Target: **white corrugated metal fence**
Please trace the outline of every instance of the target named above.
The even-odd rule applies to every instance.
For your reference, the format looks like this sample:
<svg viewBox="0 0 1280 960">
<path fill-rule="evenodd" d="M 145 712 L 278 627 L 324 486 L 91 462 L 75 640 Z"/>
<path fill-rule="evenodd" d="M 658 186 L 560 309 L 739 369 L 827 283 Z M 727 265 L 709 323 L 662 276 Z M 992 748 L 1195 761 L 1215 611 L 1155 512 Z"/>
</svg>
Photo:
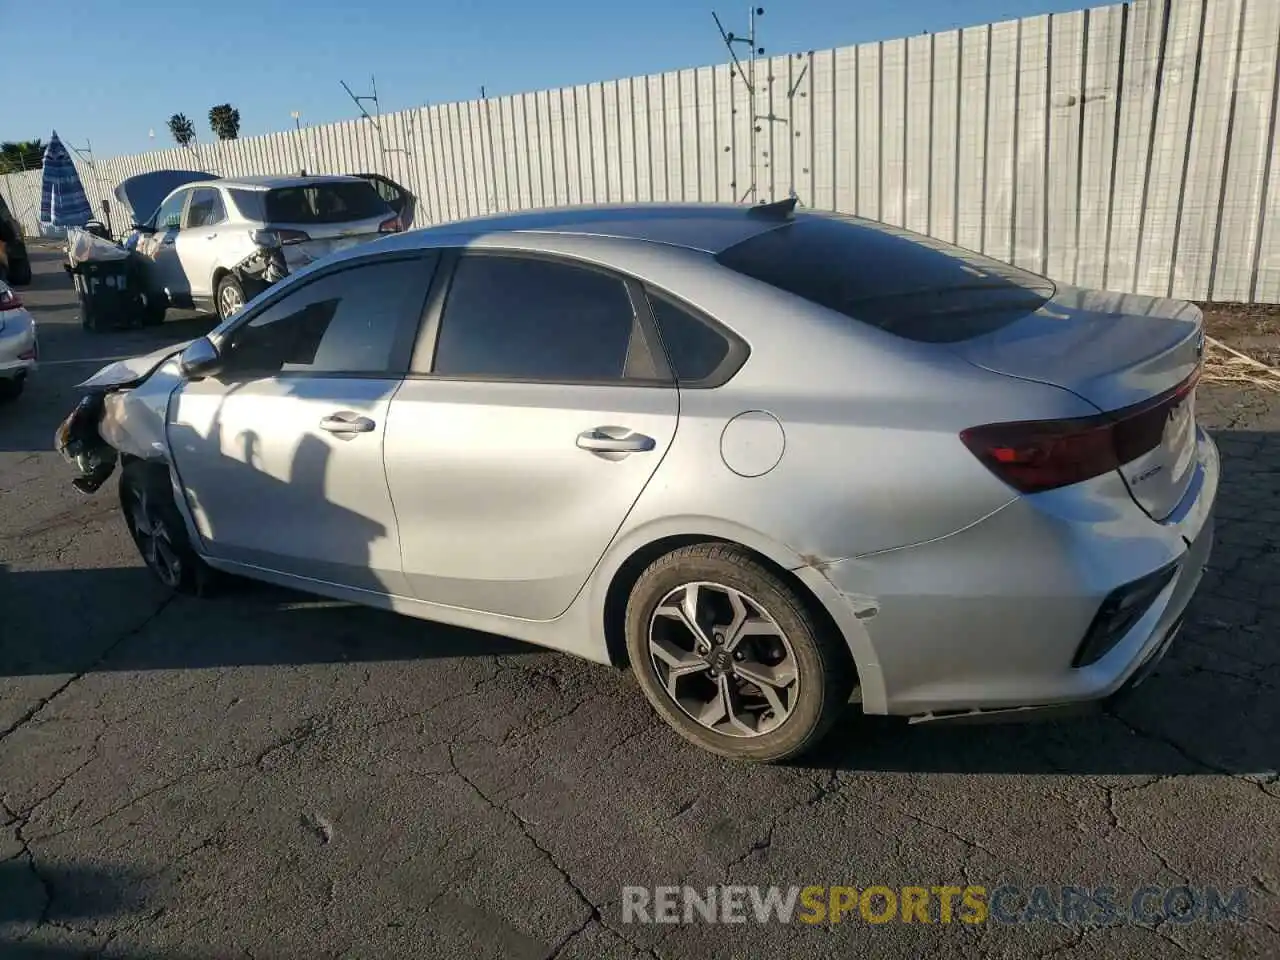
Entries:
<svg viewBox="0 0 1280 960">
<path fill-rule="evenodd" d="M 1280 302 L 1280 221 L 1276 122 L 1280 64 L 1280 0 L 1140 0 L 1136 2 L 758 61 L 754 98 L 726 64 L 382 115 L 377 127 L 363 119 L 221 143 L 216 142 L 78 165 L 95 210 L 119 180 L 136 173 L 167 168 L 208 170 L 223 175 L 379 172 L 403 184 L 419 196 L 419 225 L 511 209 L 609 201 L 780 199 L 794 189 L 802 204 L 876 218 L 979 250 L 1065 281 L 1129 292 L 1230 301 Z M 39 173 L 0 177 L 0 189 L 30 232 L 37 231 Z M 752 163 L 752 123 L 759 126 Z"/>
</svg>

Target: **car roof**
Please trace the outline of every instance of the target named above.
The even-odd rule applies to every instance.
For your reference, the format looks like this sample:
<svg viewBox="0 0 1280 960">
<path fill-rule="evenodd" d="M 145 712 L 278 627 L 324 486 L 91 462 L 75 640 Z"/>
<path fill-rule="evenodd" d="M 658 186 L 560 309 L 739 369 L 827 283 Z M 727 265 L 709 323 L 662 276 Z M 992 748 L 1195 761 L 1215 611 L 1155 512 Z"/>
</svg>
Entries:
<svg viewBox="0 0 1280 960">
<path fill-rule="evenodd" d="M 753 215 L 749 206 L 734 204 L 696 204 L 637 203 L 631 204 L 565 207 L 507 213 L 453 222 L 398 235 L 397 247 L 434 246 L 503 233 L 572 235 L 646 241 L 691 249 L 714 254 L 790 221 L 785 218 Z"/>
<path fill-rule="evenodd" d="M 334 175 L 285 175 L 283 176 L 261 176 L 222 178 L 217 181 L 220 186 L 231 188 L 254 190 L 266 190 L 305 186 L 316 184 L 339 182 L 363 183 L 368 181 L 356 176 Z"/>
</svg>

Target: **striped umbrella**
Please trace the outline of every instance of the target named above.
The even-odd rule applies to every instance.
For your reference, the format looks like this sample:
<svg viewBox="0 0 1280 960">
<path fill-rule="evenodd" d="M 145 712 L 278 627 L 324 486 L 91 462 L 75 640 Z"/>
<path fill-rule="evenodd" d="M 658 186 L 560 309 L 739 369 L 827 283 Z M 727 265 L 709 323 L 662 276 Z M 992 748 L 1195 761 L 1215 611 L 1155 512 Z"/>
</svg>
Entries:
<svg viewBox="0 0 1280 960">
<path fill-rule="evenodd" d="M 40 221 L 54 226 L 83 226 L 92 216 L 84 188 L 70 156 L 54 130 L 44 155 Z"/>
</svg>

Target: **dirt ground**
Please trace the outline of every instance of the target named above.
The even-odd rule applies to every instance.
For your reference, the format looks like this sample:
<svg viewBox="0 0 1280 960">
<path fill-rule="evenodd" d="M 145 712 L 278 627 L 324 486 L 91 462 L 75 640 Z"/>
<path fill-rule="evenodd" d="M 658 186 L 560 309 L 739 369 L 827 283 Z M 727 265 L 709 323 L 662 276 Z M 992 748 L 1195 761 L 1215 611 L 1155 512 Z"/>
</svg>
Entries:
<svg viewBox="0 0 1280 960">
<path fill-rule="evenodd" d="M 1273 367 L 1280 367 L 1280 304 L 1201 303 L 1208 336 Z"/>
</svg>

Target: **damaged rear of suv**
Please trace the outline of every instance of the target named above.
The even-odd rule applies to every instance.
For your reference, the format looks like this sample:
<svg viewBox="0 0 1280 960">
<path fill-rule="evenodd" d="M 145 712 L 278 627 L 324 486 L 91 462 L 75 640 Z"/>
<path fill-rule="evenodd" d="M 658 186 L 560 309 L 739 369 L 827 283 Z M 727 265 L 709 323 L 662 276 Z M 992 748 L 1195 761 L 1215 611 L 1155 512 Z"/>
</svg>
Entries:
<svg viewBox="0 0 1280 960">
<path fill-rule="evenodd" d="M 143 257 L 150 297 L 160 310 L 172 307 L 212 310 L 223 320 L 239 311 L 249 299 L 286 275 L 330 254 L 402 229 L 401 218 L 366 178 L 339 176 L 296 176 L 220 179 L 184 184 L 171 192 L 146 222 L 135 224 L 134 250 Z"/>
</svg>

